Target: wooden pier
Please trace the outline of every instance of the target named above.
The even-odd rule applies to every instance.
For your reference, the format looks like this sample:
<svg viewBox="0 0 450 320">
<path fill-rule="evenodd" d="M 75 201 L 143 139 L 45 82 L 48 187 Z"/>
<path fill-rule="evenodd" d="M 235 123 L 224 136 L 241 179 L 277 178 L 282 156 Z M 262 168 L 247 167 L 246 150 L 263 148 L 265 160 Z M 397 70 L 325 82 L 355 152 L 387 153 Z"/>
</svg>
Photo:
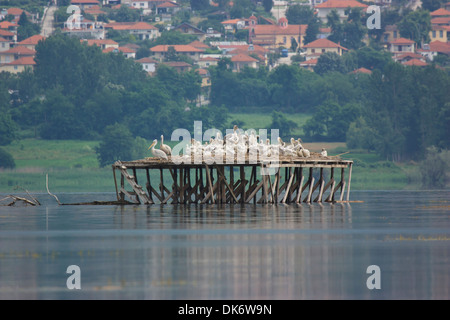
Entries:
<svg viewBox="0 0 450 320">
<path fill-rule="evenodd" d="M 118 161 L 112 165 L 118 203 L 128 201 L 137 204 L 184 204 L 195 203 L 199 204 L 250 203 L 272 204 L 281 203 L 300 203 L 349 201 L 352 168 L 353 160 L 343 160 L 337 157 L 321 157 L 316 155 L 308 158 L 278 158 L 277 162 L 269 161 L 260 161 L 253 163 L 247 160 L 240 163 L 215 163 L 209 164 L 203 161 L 199 163 L 179 164 L 154 158 L 131 161 Z"/>
</svg>

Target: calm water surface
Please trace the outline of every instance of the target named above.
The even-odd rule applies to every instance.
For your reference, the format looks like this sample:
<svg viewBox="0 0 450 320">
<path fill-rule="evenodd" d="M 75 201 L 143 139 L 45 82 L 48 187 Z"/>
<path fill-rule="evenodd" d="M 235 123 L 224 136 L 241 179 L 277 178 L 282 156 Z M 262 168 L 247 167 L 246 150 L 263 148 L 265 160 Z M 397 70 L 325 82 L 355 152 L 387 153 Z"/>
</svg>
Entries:
<svg viewBox="0 0 450 320">
<path fill-rule="evenodd" d="M 0 207 L 0 299 L 288 299 L 450 299 L 450 191 L 383 191 L 361 192 L 353 191 L 351 198 L 364 202 L 347 204 L 253 205 L 131 206 L 58 206 L 53 198 L 45 194 L 35 195 L 43 205 L 36 207 Z M 113 194 L 60 194 L 59 199 L 64 203 L 115 199 Z M 81 289 L 68 289 L 66 283 L 71 274 L 65 272 L 70 265 L 80 266 Z M 373 264 L 380 267 L 380 289 L 368 289 L 366 282 L 371 275 L 366 269 Z"/>
</svg>

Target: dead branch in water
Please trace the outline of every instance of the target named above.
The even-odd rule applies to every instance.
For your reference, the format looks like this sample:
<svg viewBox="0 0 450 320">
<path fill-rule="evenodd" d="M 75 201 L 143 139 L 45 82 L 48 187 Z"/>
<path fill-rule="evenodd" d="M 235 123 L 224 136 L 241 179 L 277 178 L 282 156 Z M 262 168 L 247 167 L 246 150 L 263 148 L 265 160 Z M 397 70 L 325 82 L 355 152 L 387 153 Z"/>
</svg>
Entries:
<svg viewBox="0 0 450 320">
<path fill-rule="evenodd" d="M 55 195 L 51 193 L 50 193 L 48 185 L 48 174 L 46 174 L 46 187 L 48 194 L 54 197 L 59 205 L 61 205 L 60 201 L 59 200 L 56 195 Z"/>
<path fill-rule="evenodd" d="M 3 204 L 1 205 L 9 206 L 13 206 L 15 205 L 17 201 L 21 201 L 28 205 L 28 204 L 33 206 L 40 205 L 40 204 L 25 198 L 12 195 L 8 195 L 8 196 L 2 199 L 0 199 L 0 203 L 1 202 L 8 199 L 12 199 L 12 202 L 11 202 L 7 204 Z"/>
</svg>

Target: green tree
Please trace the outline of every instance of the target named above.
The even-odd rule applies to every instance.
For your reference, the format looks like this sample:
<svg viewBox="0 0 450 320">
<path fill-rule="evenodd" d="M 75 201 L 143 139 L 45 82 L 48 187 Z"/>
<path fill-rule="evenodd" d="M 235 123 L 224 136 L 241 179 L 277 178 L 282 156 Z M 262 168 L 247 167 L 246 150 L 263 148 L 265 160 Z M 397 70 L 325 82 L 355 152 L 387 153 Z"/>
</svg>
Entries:
<svg viewBox="0 0 450 320">
<path fill-rule="evenodd" d="M 270 127 L 272 129 L 279 129 L 279 135 L 282 137 L 290 137 L 292 130 L 297 128 L 299 126 L 295 122 L 287 118 L 283 113 L 275 111 L 273 111 L 271 115 L 272 121 Z"/>
<path fill-rule="evenodd" d="M 311 7 L 307 6 L 296 5 L 292 5 L 287 9 L 285 15 L 289 23 L 294 25 L 301 24 L 308 24 L 311 20 L 314 15 L 314 11 Z"/>
<path fill-rule="evenodd" d="M 333 52 L 327 52 L 322 54 L 321 54 L 318 59 L 316 66 L 314 68 L 314 72 L 315 72 L 320 75 L 331 72 L 335 72 L 335 71 L 344 73 L 348 71 L 345 67 L 340 56 L 337 53 Z"/>
<path fill-rule="evenodd" d="M 1 113 L 0 114 L 0 145 L 2 146 L 10 144 L 13 140 L 15 140 L 17 136 L 18 128 L 17 124 L 13 121 L 10 114 L 3 112 Z"/>
<path fill-rule="evenodd" d="M 197 10 L 199 11 L 207 9 L 209 6 L 209 0 L 190 0 L 190 5 L 192 9 L 193 10 Z"/>
<path fill-rule="evenodd" d="M 273 6 L 273 0 L 263 0 L 262 4 L 264 8 L 265 12 L 270 13 Z"/>
<path fill-rule="evenodd" d="M 99 146 L 95 149 L 99 163 L 100 167 L 105 167 L 105 166 L 113 163 L 118 160 L 126 161 L 128 160 L 132 160 L 133 153 L 135 152 L 135 140 L 132 135 L 128 128 L 122 124 L 115 123 L 117 124 L 110 125 L 106 127 L 103 133 Z"/>
<path fill-rule="evenodd" d="M 18 24 L 19 26 L 17 30 L 17 41 L 21 41 L 32 36 L 40 33 L 40 26 L 29 21 L 25 11 L 23 11 L 19 19 Z"/>
<path fill-rule="evenodd" d="M 328 20 L 328 24 L 331 28 L 331 34 L 328 39 L 336 43 L 339 43 L 343 46 L 348 49 L 357 49 L 364 45 L 363 44 L 362 40 L 367 32 L 367 28 L 364 23 L 365 23 L 362 12 L 361 8 L 351 8 L 346 11 L 348 14 L 346 21 L 341 22 L 338 14 L 336 10 L 332 10 L 327 16 Z"/>
<path fill-rule="evenodd" d="M 306 33 L 304 39 L 304 44 L 307 44 L 317 39 L 317 36 L 320 30 L 320 20 L 314 15 L 313 15 L 308 22 L 308 27 L 307 25 Z"/>
<path fill-rule="evenodd" d="M 427 43 L 430 40 L 429 33 L 431 30 L 431 17 L 429 11 L 425 10 L 418 9 L 407 14 L 398 24 L 398 28 L 401 36 L 415 41 L 420 47 L 423 42 Z"/>
<path fill-rule="evenodd" d="M 436 10 L 440 8 L 446 1 L 442 0 L 423 0 L 421 1 L 422 5 L 422 8 L 431 12 Z"/>
<path fill-rule="evenodd" d="M 10 169 L 14 169 L 16 166 L 14 159 L 12 155 L 2 148 L 0 148 L 0 169 L 6 169 L 6 168 Z"/>
</svg>

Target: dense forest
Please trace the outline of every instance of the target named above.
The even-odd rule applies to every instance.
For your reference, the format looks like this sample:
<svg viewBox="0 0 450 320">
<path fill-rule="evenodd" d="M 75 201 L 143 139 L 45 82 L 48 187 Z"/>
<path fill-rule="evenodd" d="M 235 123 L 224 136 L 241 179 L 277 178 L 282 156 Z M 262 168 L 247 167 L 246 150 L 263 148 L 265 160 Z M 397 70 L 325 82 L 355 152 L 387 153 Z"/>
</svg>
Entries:
<svg viewBox="0 0 450 320">
<path fill-rule="evenodd" d="M 282 65 L 269 71 L 265 66 L 258 69 L 245 69 L 239 73 L 232 72 L 229 67 L 231 61 L 223 58 L 218 65 L 210 68 L 212 82 L 210 106 L 197 108 L 193 103 L 200 91 L 200 76 L 194 71 L 179 73 L 167 66 L 160 66 L 156 75 L 150 78 L 135 61 L 113 53 L 104 54 L 97 46 L 90 46 L 60 34 L 51 37 L 37 45 L 35 70 L 14 75 L 4 72 L 0 74 L 0 144 L 5 145 L 16 139 L 19 132 L 45 139 L 100 139 L 105 131 L 117 124 L 117 128 L 129 130 L 131 136 L 152 139 L 162 134 L 169 137 L 175 128 L 193 130 L 193 120 L 202 120 L 204 129 L 213 127 L 224 130 L 228 123 L 227 111 L 239 111 L 299 113 L 308 113 L 313 115 L 303 128 L 305 135 L 303 141 L 346 141 L 350 148 L 361 148 L 374 151 L 389 160 L 399 161 L 424 159 L 428 147 L 434 146 L 439 149 L 448 149 L 450 142 L 450 77 L 448 71 L 432 65 L 425 67 L 408 67 L 392 61 L 386 54 L 367 47 L 340 57 L 332 54 L 322 55 L 314 73 L 294 65 Z M 372 75 L 349 72 L 359 67 L 372 67 Z M 289 122 L 281 118 L 281 126 Z"/>
</svg>

